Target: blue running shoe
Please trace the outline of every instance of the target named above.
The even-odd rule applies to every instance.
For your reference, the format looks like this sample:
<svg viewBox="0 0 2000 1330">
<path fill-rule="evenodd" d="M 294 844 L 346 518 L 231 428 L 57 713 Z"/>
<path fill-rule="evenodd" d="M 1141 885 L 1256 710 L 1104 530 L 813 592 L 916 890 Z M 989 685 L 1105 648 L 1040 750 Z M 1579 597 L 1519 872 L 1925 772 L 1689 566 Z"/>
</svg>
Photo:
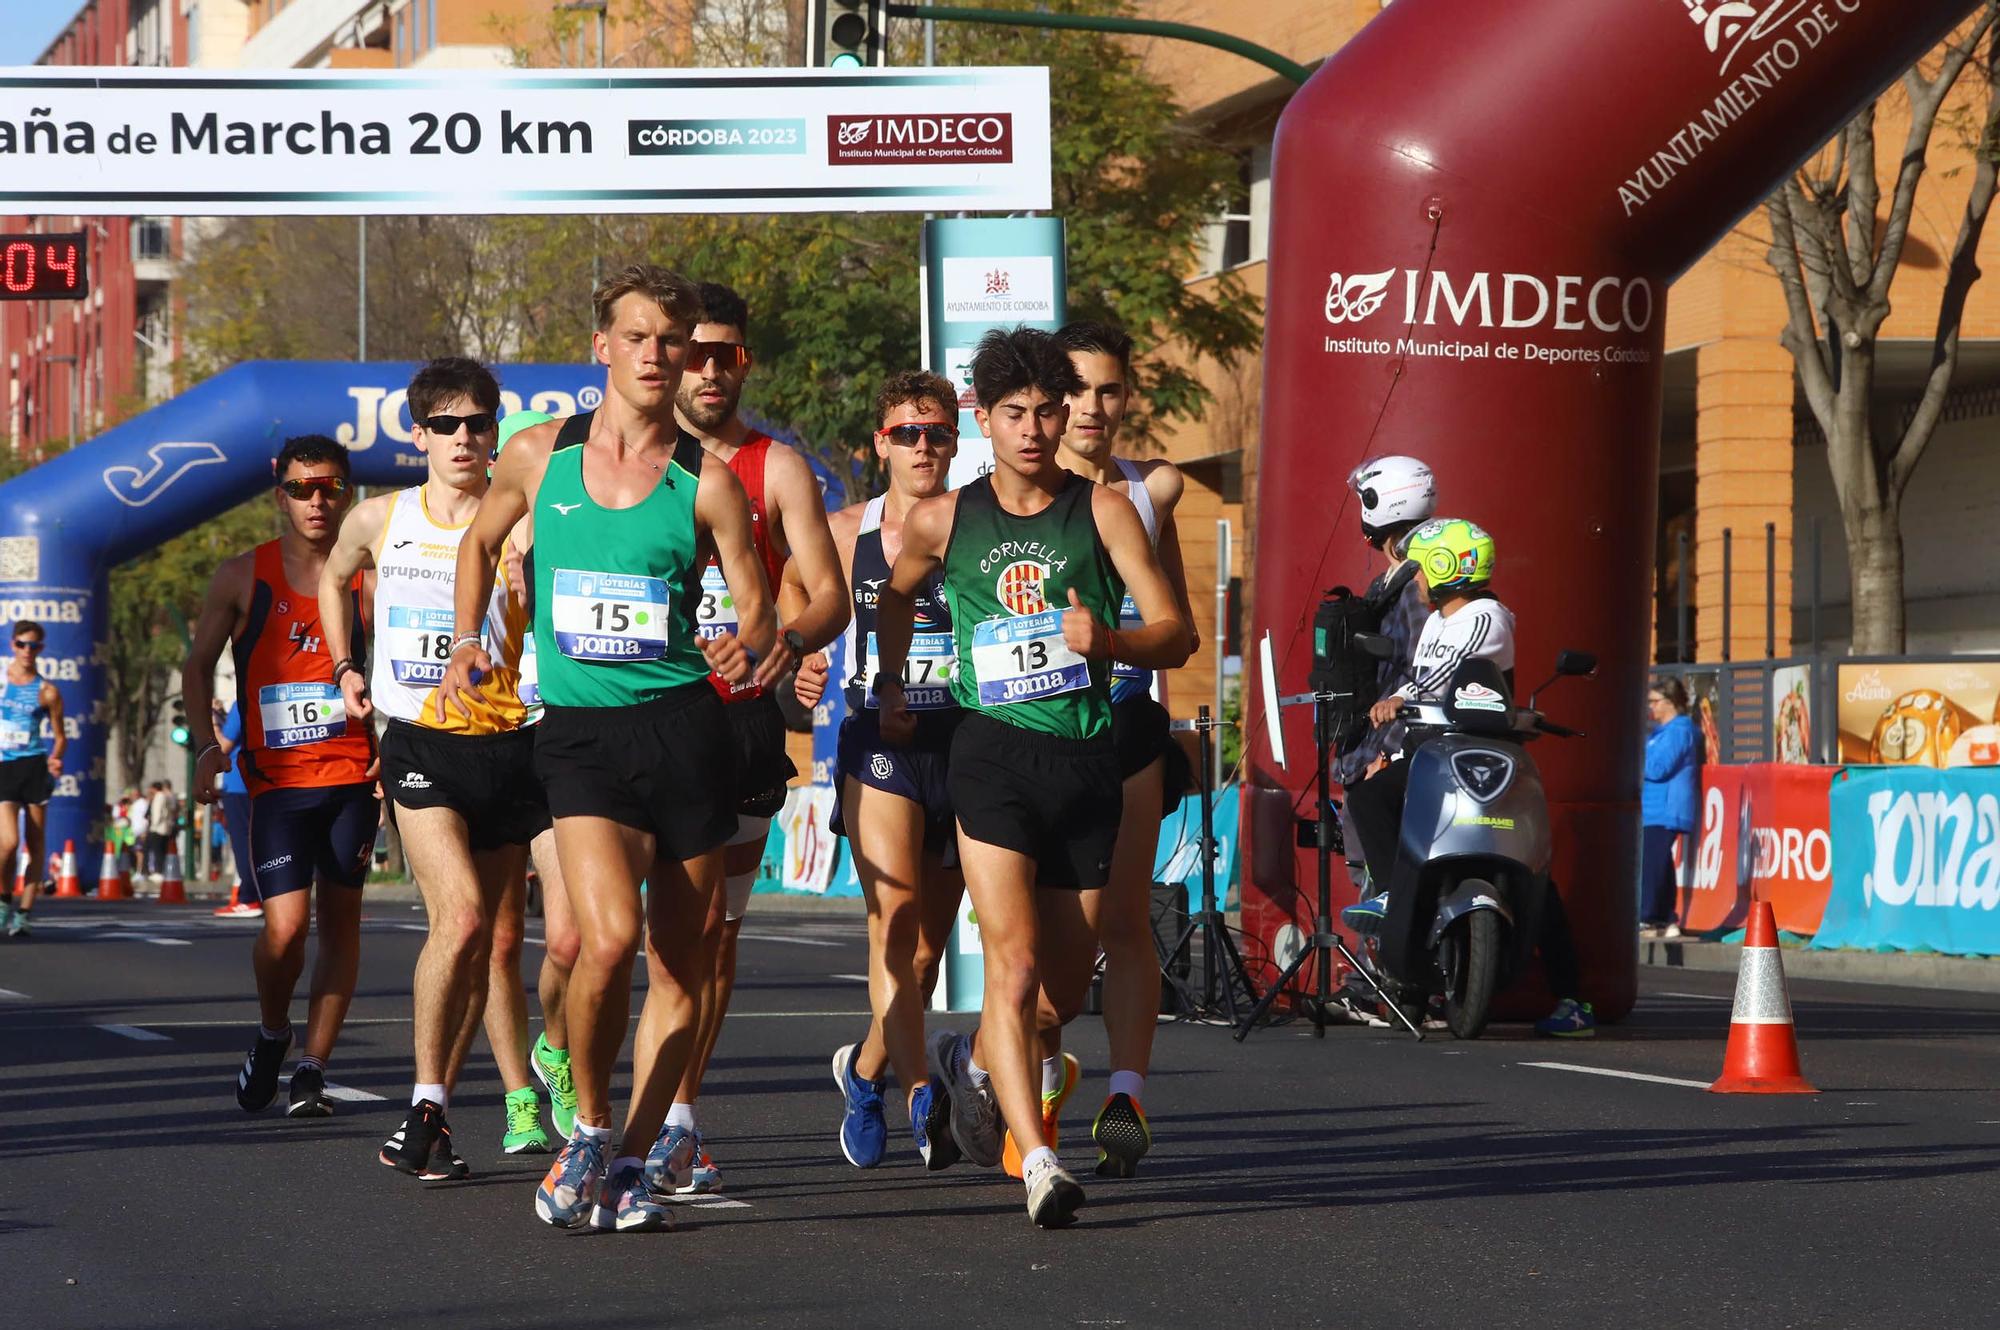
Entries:
<svg viewBox="0 0 2000 1330">
<path fill-rule="evenodd" d="M 722 1181 L 719 1168 L 706 1150 L 705 1139 L 698 1129 L 694 1132 L 694 1145 L 688 1181 L 677 1189 L 677 1194 L 696 1195 L 718 1193 L 722 1190 Z"/>
<path fill-rule="evenodd" d="M 605 1143 L 593 1140 L 580 1132 L 565 1143 L 536 1192 L 535 1209 L 537 1216 L 545 1222 L 558 1227 L 573 1228 L 584 1222 L 591 1212 L 603 1184 L 605 1172 Z"/>
<path fill-rule="evenodd" d="M 1535 1028 L 1538 1034 L 1555 1037 L 1574 1038 L 1594 1037 L 1596 1022 L 1591 1004 L 1565 998 L 1559 1002 L 1551 1014 L 1536 1023 Z"/>
<path fill-rule="evenodd" d="M 606 1179 L 599 1190 L 599 1197 L 591 1212 L 590 1224 L 596 1230 L 624 1232 L 671 1230 L 675 1220 L 667 1207 L 650 1196 L 644 1168 L 629 1165 Z"/>
<path fill-rule="evenodd" d="M 886 1152 L 886 1127 L 883 1099 L 883 1081 L 863 1079 L 853 1074 L 852 1065 L 858 1045 L 850 1044 L 838 1049 L 832 1058 L 832 1073 L 844 1103 L 844 1114 L 839 1136 L 842 1152 L 849 1162 L 859 1168 L 871 1168 L 880 1164 Z"/>
<path fill-rule="evenodd" d="M 950 1132 L 950 1099 L 939 1083 L 928 1081 L 917 1088 L 910 1102 L 911 1129 L 920 1155 L 928 1171 L 940 1171 L 957 1162 L 963 1156 Z"/>
<path fill-rule="evenodd" d="M 689 1184 L 696 1150 L 696 1136 L 690 1129 L 670 1123 L 664 1126 L 644 1164 L 644 1181 L 655 1195 L 670 1196 Z"/>
<path fill-rule="evenodd" d="M 1379 930 L 1387 912 L 1389 897 L 1388 892 L 1383 892 L 1341 910 L 1341 922 L 1354 932 L 1366 934 Z"/>
</svg>

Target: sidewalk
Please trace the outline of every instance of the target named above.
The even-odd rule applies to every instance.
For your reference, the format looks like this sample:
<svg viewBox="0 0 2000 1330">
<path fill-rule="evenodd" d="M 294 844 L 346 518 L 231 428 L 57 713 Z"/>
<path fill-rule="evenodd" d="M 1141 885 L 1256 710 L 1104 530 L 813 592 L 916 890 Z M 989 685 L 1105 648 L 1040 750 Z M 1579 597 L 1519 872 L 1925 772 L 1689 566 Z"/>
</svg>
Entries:
<svg viewBox="0 0 2000 1330">
<path fill-rule="evenodd" d="M 2000 994 L 2000 958 L 1963 957 L 1918 953 L 1812 950 L 1798 945 L 1783 946 L 1783 964 L 1787 979 L 1821 980 Z M 1684 938 L 1671 941 L 1640 940 L 1639 964 L 1662 968 L 1735 973 L 1739 969 L 1741 945 Z"/>
</svg>

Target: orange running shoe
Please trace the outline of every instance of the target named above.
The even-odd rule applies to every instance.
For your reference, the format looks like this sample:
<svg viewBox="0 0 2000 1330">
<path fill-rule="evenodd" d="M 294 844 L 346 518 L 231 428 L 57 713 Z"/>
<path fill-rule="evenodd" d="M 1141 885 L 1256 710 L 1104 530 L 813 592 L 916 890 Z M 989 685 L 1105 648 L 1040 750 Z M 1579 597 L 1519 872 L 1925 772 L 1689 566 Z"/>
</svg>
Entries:
<svg viewBox="0 0 2000 1330">
<path fill-rule="evenodd" d="M 1056 1149 L 1058 1145 L 1059 1113 L 1062 1105 L 1073 1091 L 1080 1079 L 1080 1061 L 1066 1050 L 1062 1055 L 1064 1070 L 1063 1084 L 1056 1092 L 1045 1092 L 1042 1098 L 1042 1131 L 1049 1148 Z M 1023 1178 L 1022 1158 L 1010 1130 L 1005 1135 L 1002 1163 L 1007 1174 L 1012 1177 Z"/>
</svg>

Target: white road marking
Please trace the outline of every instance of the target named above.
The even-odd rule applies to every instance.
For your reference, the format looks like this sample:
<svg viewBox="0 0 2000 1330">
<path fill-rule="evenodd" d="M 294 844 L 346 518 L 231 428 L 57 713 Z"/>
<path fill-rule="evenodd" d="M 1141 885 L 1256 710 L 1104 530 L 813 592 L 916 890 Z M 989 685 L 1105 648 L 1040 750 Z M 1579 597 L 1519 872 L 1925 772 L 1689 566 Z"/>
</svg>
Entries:
<svg viewBox="0 0 2000 1330">
<path fill-rule="evenodd" d="M 750 1203 L 710 1193 L 700 1194 L 676 1195 L 666 1199 L 673 1203 L 706 1209 L 753 1208 Z"/>
<path fill-rule="evenodd" d="M 20 1001 L 24 1002 L 33 1000 L 26 994 L 10 989 L 0 988 L 0 1001 Z"/>
<path fill-rule="evenodd" d="M 869 977 L 861 974 L 837 973 L 828 976 L 833 979 L 863 983 L 869 983 Z"/>
<path fill-rule="evenodd" d="M 1523 1062 L 1520 1066 L 1573 1072 L 1704 1090 L 1709 1088 L 1709 1082 L 1669 1077 L 1615 1069 L 1554 1062 Z"/>
<path fill-rule="evenodd" d="M 819 947 L 839 948 L 850 944 L 843 942 L 792 936 L 745 933 L 739 934 L 739 940 Z"/>
<path fill-rule="evenodd" d="M 350 1102 L 385 1102 L 385 1096 L 333 1083 L 328 1081 L 323 1088 L 327 1097 L 336 1100 Z"/>
<path fill-rule="evenodd" d="M 111 1023 L 96 1024 L 97 1029 L 136 1041 L 154 1041 L 171 1042 L 169 1036 L 150 1030 L 127 1024 Z"/>
<path fill-rule="evenodd" d="M 728 1019 L 777 1018 L 837 1018 L 846 1019 L 872 1016 L 869 1010 L 797 1011 L 732 1011 L 728 1015 Z M 157 1028 L 214 1028 L 243 1027 L 254 1024 L 254 1019 L 239 1018 L 228 1019 L 184 1020 L 148 1020 L 147 1026 Z M 343 1026 L 372 1025 L 409 1025 L 412 1019 L 407 1017 L 361 1018 L 349 1017 L 343 1021 Z M 11 1021 L 6 1028 L 10 1030 L 49 1030 L 78 1028 L 73 1023 L 53 1022 L 26 1024 Z M 30 1000 L 27 995 L 0 988 L 0 1000 Z M 540 1016 L 530 1016 L 530 1022 L 541 1020 Z M 635 1021 L 639 1018 L 635 1012 L 628 1020 Z"/>
<path fill-rule="evenodd" d="M 1734 1002 L 1733 995 L 1723 995 L 1661 991 L 1652 996 L 1720 1002 Z"/>
<path fill-rule="evenodd" d="M 165 946 L 191 946 L 191 942 L 186 939 L 128 932 L 108 932 L 89 940 L 96 941 L 132 941 Z"/>
</svg>

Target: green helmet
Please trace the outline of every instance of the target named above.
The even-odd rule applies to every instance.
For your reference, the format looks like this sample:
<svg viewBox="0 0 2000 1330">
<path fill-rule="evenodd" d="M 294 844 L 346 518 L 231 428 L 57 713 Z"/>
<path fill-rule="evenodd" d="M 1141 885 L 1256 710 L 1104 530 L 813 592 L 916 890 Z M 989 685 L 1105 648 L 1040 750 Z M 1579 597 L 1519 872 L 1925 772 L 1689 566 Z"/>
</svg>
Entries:
<svg viewBox="0 0 2000 1330">
<path fill-rule="evenodd" d="M 1432 592 L 1469 591 L 1486 585 L 1492 578 L 1496 555 L 1493 538 L 1480 527 L 1465 519 L 1435 518 L 1413 529 L 1405 539 L 1402 548 L 1405 557 L 1416 563 Z"/>
<path fill-rule="evenodd" d="M 499 423 L 494 451 L 496 458 L 511 437 L 522 430 L 536 425 L 548 423 L 555 418 L 546 413 L 529 410 L 515 410 L 507 414 Z"/>
</svg>

